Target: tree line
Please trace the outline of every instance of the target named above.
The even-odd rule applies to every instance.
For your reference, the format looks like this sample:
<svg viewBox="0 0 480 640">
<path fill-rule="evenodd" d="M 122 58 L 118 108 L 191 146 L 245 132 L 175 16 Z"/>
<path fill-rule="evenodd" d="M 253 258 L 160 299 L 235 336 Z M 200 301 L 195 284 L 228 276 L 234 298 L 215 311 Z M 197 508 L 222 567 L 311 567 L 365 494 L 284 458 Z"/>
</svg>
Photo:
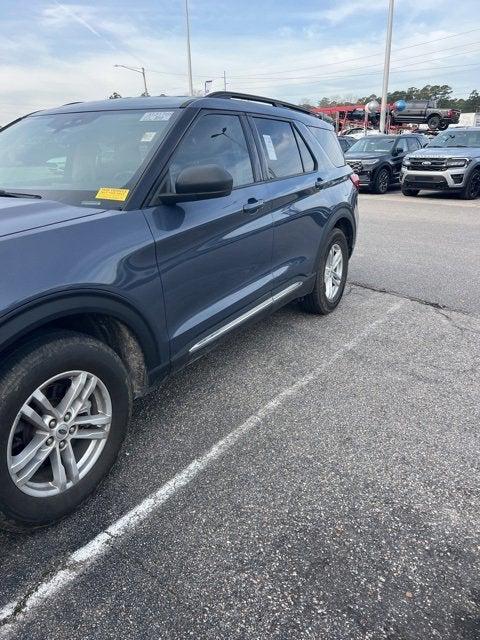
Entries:
<svg viewBox="0 0 480 640">
<path fill-rule="evenodd" d="M 390 104 L 401 99 L 409 101 L 412 100 L 427 100 L 432 99 L 437 100 L 439 108 L 453 108 L 461 110 L 463 112 L 474 112 L 480 108 L 480 92 L 474 88 L 466 98 L 453 97 L 453 89 L 448 85 L 426 85 L 422 88 L 412 87 L 408 87 L 407 89 L 394 91 L 387 94 L 387 99 Z M 323 97 L 317 101 L 306 98 L 302 99 L 300 104 L 308 108 L 316 106 L 325 107 L 340 105 L 346 105 L 365 104 L 371 100 L 375 99 L 380 103 L 381 97 L 374 94 L 366 96 L 356 97 L 352 95 L 344 96 Z"/>
</svg>

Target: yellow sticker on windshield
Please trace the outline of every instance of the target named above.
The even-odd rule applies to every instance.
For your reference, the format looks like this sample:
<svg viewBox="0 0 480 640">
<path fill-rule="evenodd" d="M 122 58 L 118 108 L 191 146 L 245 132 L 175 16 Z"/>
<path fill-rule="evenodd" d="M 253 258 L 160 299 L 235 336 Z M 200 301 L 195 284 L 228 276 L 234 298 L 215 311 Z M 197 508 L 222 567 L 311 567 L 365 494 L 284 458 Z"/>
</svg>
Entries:
<svg viewBox="0 0 480 640">
<path fill-rule="evenodd" d="M 129 193 L 129 189 L 115 188 L 100 188 L 97 193 L 95 197 L 101 199 L 113 200 L 120 201 L 125 201 L 127 198 Z"/>
</svg>

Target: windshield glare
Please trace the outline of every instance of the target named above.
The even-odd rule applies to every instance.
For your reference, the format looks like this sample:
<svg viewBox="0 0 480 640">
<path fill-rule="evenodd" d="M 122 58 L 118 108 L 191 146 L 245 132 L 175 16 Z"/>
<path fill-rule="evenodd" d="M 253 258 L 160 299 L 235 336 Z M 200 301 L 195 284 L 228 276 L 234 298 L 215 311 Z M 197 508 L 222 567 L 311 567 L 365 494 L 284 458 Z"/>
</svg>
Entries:
<svg viewBox="0 0 480 640">
<path fill-rule="evenodd" d="M 351 155 L 357 152 L 390 153 L 395 141 L 395 137 L 385 137 L 369 136 L 359 140 L 349 148 L 348 154 Z"/>
<path fill-rule="evenodd" d="M 129 191 L 139 179 L 143 169 L 163 139 L 177 111 L 157 110 L 130 110 L 83 112 L 63 114 L 30 116 L 0 132 L 0 189 L 12 192 L 34 193 L 46 198 L 75 205 L 121 207 L 128 196 Z"/>
<path fill-rule="evenodd" d="M 473 147 L 480 148 L 480 130 L 463 131 L 447 130 L 436 136 L 428 145 L 428 147 Z"/>
</svg>

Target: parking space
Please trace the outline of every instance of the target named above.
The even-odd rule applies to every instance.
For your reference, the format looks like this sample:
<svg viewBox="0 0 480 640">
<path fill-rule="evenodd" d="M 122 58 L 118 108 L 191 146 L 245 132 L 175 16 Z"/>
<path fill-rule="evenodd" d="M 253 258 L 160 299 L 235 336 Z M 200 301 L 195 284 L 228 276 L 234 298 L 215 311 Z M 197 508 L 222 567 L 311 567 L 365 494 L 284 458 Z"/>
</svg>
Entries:
<svg viewBox="0 0 480 640">
<path fill-rule="evenodd" d="M 361 195 L 362 225 L 345 298 L 336 313 L 324 318 L 308 316 L 293 305 L 232 338 L 136 405 L 129 436 L 113 472 L 95 495 L 76 514 L 54 527 L 23 537 L 0 533 L 2 589 L 0 637 L 30 640 L 49 638 L 209 638 L 222 639 L 313 638 L 317 640 L 477 638 L 480 621 L 480 535 L 479 426 L 480 294 L 478 264 L 480 241 L 480 205 L 427 195 L 408 199 L 394 190 L 385 196 Z"/>
</svg>

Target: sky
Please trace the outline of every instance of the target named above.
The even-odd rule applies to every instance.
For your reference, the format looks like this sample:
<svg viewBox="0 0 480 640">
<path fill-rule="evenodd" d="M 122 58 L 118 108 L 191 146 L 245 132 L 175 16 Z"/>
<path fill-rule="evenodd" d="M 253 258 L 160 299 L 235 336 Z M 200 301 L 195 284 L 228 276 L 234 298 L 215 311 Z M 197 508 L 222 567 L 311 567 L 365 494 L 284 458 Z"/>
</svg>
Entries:
<svg viewBox="0 0 480 640">
<path fill-rule="evenodd" d="M 184 95 L 188 92 L 184 0 L 0 0 L 0 126 L 28 112 L 69 102 L 107 98 L 114 90 L 125 96 L 139 95 L 143 89 L 141 74 L 113 66 L 119 64 L 146 68 L 148 87 L 151 94 Z M 223 71 L 227 76 L 227 89 L 277 97 L 297 103 L 305 97 L 314 102 L 324 96 L 358 97 L 381 92 L 388 0 L 189 0 L 194 90 L 203 91 L 205 80 L 213 80 L 212 90 L 223 90 Z M 397 0 L 395 6 L 390 90 L 429 84 L 450 84 L 458 97 L 468 95 L 473 88 L 480 88 L 480 0 Z"/>
</svg>

